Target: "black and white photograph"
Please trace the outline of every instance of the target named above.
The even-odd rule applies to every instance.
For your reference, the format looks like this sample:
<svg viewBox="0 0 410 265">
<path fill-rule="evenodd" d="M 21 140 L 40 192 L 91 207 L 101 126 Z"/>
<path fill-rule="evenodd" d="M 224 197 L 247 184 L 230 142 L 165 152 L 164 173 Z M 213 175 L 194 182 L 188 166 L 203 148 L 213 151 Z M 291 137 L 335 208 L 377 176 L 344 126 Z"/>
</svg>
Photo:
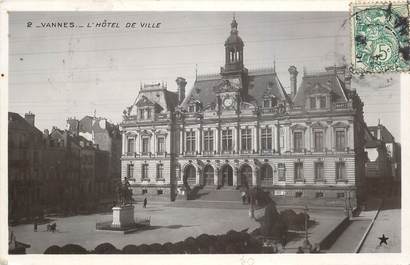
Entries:
<svg viewBox="0 0 410 265">
<path fill-rule="evenodd" d="M 305 254 L 402 253 L 401 184 L 402 175 L 401 150 L 401 72 L 369 73 L 352 71 L 352 17 L 347 6 L 344 11 L 219 11 L 8 11 L 8 108 L 7 125 L 3 126 L 8 144 L 2 143 L 7 159 L 7 191 L 3 201 L 7 201 L 8 249 L 9 254 L 178 254 Z"/>
</svg>

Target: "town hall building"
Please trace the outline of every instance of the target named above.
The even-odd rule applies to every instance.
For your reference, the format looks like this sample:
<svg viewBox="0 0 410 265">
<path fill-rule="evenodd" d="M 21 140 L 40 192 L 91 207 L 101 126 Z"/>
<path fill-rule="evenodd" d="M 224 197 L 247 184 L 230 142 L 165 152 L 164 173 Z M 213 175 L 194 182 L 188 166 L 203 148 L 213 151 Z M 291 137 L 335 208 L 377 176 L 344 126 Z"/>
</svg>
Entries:
<svg viewBox="0 0 410 265">
<path fill-rule="evenodd" d="M 363 103 L 350 83 L 351 77 L 345 66 L 331 66 L 318 73 L 304 73 L 301 84 L 297 84 L 298 71 L 295 66 L 289 66 L 290 94 L 286 92 L 274 68 L 262 70 L 248 70 L 244 65 L 244 43 L 238 33 L 238 23 L 233 18 L 230 34 L 225 43 L 225 65 L 215 75 L 197 76 L 190 92 L 185 96 L 186 80 L 180 77 L 176 78 L 177 92 L 168 91 L 164 84 L 143 85 L 134 103 L 124 111 L 124 119 L 121 125 L 122 135 L 122 179 L 128 179 L 135 194 L 144 194 L 167 197 L 173 201 L 184 185 L 214 189 L 259 187 L 271 193 L 272 197 L 305 201 L 320 201 L 328 205 L 338 204 L 343 206 L 347 201 L 354 207 L 362 192 L 365 160 L 364 145 L 364 132 L 366 125 L 363 120 Z"/>
</svg>

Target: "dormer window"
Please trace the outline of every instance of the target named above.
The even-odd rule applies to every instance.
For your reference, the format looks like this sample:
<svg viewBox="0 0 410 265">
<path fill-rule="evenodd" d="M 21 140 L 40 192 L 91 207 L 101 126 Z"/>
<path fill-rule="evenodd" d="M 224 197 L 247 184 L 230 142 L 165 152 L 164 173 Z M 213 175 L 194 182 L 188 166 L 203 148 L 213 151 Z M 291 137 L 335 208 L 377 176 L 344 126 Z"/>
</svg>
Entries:
<svg viewBox="0 0 410 265">
<path fill-rule="evenodd" d="M 271 102 L 272 104 L 271 99 L 264 99 L 263 103 L 263 107 L 266 108 L 270 108 L 271 106 Z"/>
<path fill-rule="evenodd" d="M 316 98 L 315 97 L 311 97 L 310 100 L 310 108 L 312 109 L 316 109 Z"/>
<path fill-rule="evenodd" d="M 195 105 L 193 104 L 188 107 L 188 112 L 195 112 Z"/>
<path fill-rule="evenodd" d="M 140 119 L 144 119 L 145 118 L 144 115 L 144 109 L 140 109 L 139 111 L 140 115 Z"/>
<path fill-rule="evenodd" d="M 318 96 L 314 96 L 310 97 L 310 109 L 325 109 L 327 107 L 326 104 L 326 96 L 322 95 Z"/>
<path fill-rule="evenodd" d="M 151 109 L 148 108 L 146 111 L 147 113 L 147 119 L 151 119 Z"/>
<path fill-rule="evenodd" d="M 321 96 L 319 97 L 320 107 L 321 109 L 326 108 L 326 98 L 325 96 Z"/>
</svg>

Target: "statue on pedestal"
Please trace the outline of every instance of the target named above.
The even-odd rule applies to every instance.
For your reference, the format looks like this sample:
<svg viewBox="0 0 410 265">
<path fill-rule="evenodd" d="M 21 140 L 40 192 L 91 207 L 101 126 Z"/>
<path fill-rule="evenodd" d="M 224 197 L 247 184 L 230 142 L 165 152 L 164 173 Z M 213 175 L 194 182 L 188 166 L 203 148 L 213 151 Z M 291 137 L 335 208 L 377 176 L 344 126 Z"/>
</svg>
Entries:
<svg viewBox="0 0 410 265">
<path fill-rule="evenodd" d="M 117 197 L 117 204 L 119 203 L 121 206 L 128 205 L 128 204 L 132 205 L 132 200 L 133 202 L 132 195 L 132 190 L 128 181 L 128 179 L 126 179 L 118 185 L 116 189 Z"/>
</svg>

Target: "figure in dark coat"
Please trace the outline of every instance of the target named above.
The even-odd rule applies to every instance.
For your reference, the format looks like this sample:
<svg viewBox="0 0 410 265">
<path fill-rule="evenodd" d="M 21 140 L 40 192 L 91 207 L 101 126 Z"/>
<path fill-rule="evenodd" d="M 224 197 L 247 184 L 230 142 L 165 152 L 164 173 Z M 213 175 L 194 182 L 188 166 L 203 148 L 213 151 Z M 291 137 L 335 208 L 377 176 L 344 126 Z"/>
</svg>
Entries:
<svg viewBox="0 0 410 265">
<path fill-rule="evenodd" d="M 147 199 L 145 196 L 143 203 L 143 208 L 146 208 L 147 203 Z"/>
</svg>

